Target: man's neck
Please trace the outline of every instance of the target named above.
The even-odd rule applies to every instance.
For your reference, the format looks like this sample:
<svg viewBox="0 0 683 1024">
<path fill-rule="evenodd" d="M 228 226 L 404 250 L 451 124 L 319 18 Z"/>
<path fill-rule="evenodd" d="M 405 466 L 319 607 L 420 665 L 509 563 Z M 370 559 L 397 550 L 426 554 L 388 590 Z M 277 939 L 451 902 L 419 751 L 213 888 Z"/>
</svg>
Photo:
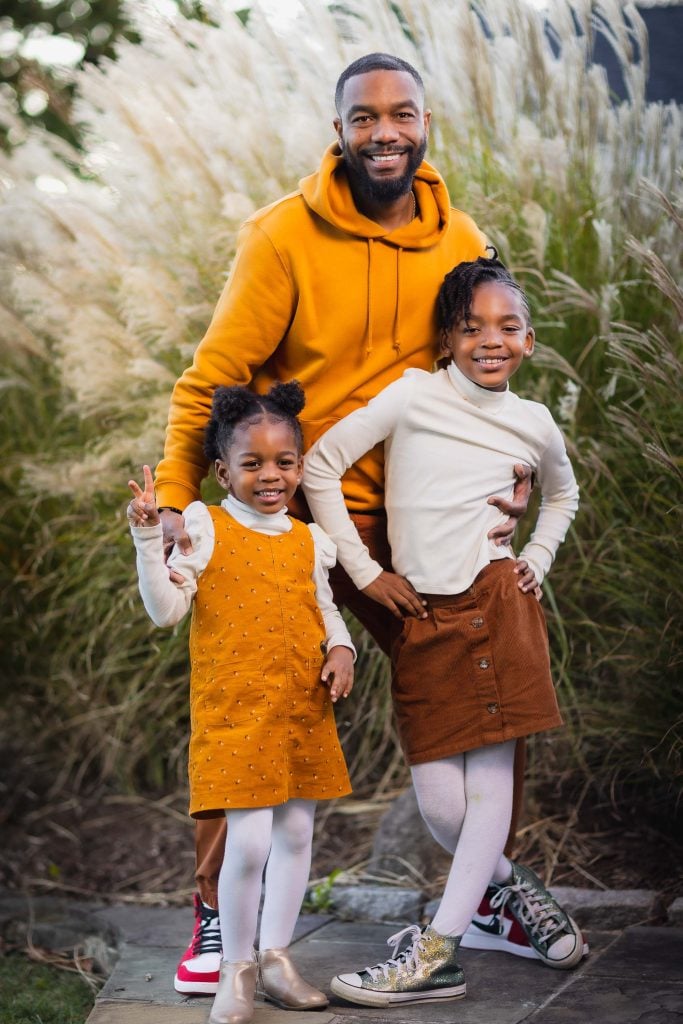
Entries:
<svg viewBox="0 0 683 1024">
<path fill-rule="evenodd" d="M 388 202 L 374 200 L 366 194 L 357 193 L 352 187 L 354 202 L 360 213 L 379 224 L 388 231 L 404 226 L 411 222 L 417 212 L 414 194 L 411 190 L 395 199 Z"/>
</svg>

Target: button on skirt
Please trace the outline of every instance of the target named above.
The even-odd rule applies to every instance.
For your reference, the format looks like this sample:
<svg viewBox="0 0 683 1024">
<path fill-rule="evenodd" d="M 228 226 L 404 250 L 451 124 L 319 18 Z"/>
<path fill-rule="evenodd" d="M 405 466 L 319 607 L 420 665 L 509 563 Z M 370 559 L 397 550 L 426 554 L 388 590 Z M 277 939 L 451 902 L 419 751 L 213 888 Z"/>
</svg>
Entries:
<svg viewBox="0 0 683 1024">
<path fill-rule="evenodd" d="M 535 596 L 520 591 L 513 558 L 502 558 L 485 567 L 468 590 L 455 596 L 427 595 L 428 619 L 407 618 L 392 650 L 392 694 L 401 742 L 408 764 L 419 764 L 556 727 L 562 722 L 551 677 L 546 623 L 543 611 Z"/>
</svg>

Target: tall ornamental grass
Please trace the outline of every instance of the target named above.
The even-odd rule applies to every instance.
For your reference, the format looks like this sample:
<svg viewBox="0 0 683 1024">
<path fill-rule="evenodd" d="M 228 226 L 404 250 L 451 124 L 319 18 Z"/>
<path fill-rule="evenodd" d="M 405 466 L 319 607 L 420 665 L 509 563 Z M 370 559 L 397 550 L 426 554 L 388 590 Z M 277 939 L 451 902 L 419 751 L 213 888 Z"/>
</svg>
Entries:
<svg viewBox="0 0 683 1024">
<path fill-rule="evenodd" d="M 3 344 L 2 545 L 4 668 L 3 726 L 12 763 L 24 780 L 44 773 L 55 792 L 106 783 L 130 790 L 182 784 L 187 730 L 186 629 L 163 634 L 147 622 L 136 592 L 132 549 L 123 515 L 128 477 L 159 458 L 171 388 L 206 327 L 233 257 L 237 227 L 250 212 L 294 188 L 332 138 L 332 87 L 342 67 L 375 48 L 400 54 L 423 70 L 434 124 L 429 157 L 445 176 L 455 205 L 471 213 L 531 293 L 539 346 L 533 365 L 516 383 L 518 390 L 548 403 L 564 428 L 582 489 L 582 509 L 545 590 L 558 688 L 570 729 L 538 746 L 535 769 L 541 781 L 572 774 L 598 788 L 624 779 L 665 800 L 680 769 L 680 529 L 681 329 L 679 180 L 681 116 L 677 106 L 645 103 L 648 40 L 634 4 L 556 0 L 543 13 L 524 0 L 362 0 L 327 6 L 319 0 L 301 0 L 298 19 L 284 27 L 254 6 L 246 24 L 217 3 L 209 8 L 210 23 L 161 16 L 140 2 L 128 6 L 143 44 L 119 43 L 117 59 L 78 73 L 76 115 L 85 142 L 81 153 L 41 130 L 28 131 L 5 102 L 0 115 L 17 146 L 0 156 L 0 328 Z M 341 710 L 340 725 L 357 789 L 378 794 L 404 778 L 388 713 L 386 670 L 380 655 L 364 639 L 353 699 Z M 598 32 L 607 38 L 621 66 L 629 100 L 617 102 L 592 54 Z"/>
</svg>

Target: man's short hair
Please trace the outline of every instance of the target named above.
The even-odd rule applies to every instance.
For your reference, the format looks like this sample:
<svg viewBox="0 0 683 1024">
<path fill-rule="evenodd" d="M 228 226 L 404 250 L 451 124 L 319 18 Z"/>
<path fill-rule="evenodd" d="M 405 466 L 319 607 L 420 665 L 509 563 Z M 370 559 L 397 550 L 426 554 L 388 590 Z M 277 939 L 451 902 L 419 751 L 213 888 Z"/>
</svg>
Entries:
<svg viewBox="0 0 683 1024">
<path fill-rule="evenodd" d="M 362 56 L 346 67 L 339 77 L 335 90 L 335 105 L 338 113 L 341 113 L 341 106 L 345 84 L 352 77 L 378 70 L 406 72 L 411 75 L 417 85 L 421 95 L 424 96 L 424 83 L 418 71 L 409 63 L 401 58 L 385 53 L 375 52 Z"/>
</svg>

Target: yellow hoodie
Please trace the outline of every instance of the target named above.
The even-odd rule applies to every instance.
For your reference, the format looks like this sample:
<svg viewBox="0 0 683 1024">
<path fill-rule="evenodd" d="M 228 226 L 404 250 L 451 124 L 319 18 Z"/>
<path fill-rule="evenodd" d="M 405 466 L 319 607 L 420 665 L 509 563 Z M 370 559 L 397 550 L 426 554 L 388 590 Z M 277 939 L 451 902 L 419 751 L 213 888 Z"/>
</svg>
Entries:
<svg viewBox="0 0 683 1024">
<path fill-rule="evenodd" d="M 203 452 L 203 437 L 214 389 L 221 385 L 248 385 L 261 394 L 275 381 L 300 380 L 308 399 L 301 418 L 307 448 L 332 424 L 368 401 L 411 366 L 430 370 L 436 357 L 435 298 L 444 276 L 454 265 L 484 254 L 486 241 L 471 218 L 450 206 L 446 185 L 436 171 L 424 161 L 413 180 L 418 214 L 410 223 L 389 232 L 356 210 L 336 142 L 324 154 L 319 171 L 301 180 L 299 190 L 252 215 L 242 227 L 232 268 L 208 330 L 197 348 L 193 363 L 176 383 L 171 401 L 164 456 L 156 471 L 157 503 L 182 508 L 199 497 L 199 486 L 208 469 Z M 383 504 L 382 447 L 365 455 L 344 477 L 344 494 L 350 511 L 368 511 Z"/>
</svg>

